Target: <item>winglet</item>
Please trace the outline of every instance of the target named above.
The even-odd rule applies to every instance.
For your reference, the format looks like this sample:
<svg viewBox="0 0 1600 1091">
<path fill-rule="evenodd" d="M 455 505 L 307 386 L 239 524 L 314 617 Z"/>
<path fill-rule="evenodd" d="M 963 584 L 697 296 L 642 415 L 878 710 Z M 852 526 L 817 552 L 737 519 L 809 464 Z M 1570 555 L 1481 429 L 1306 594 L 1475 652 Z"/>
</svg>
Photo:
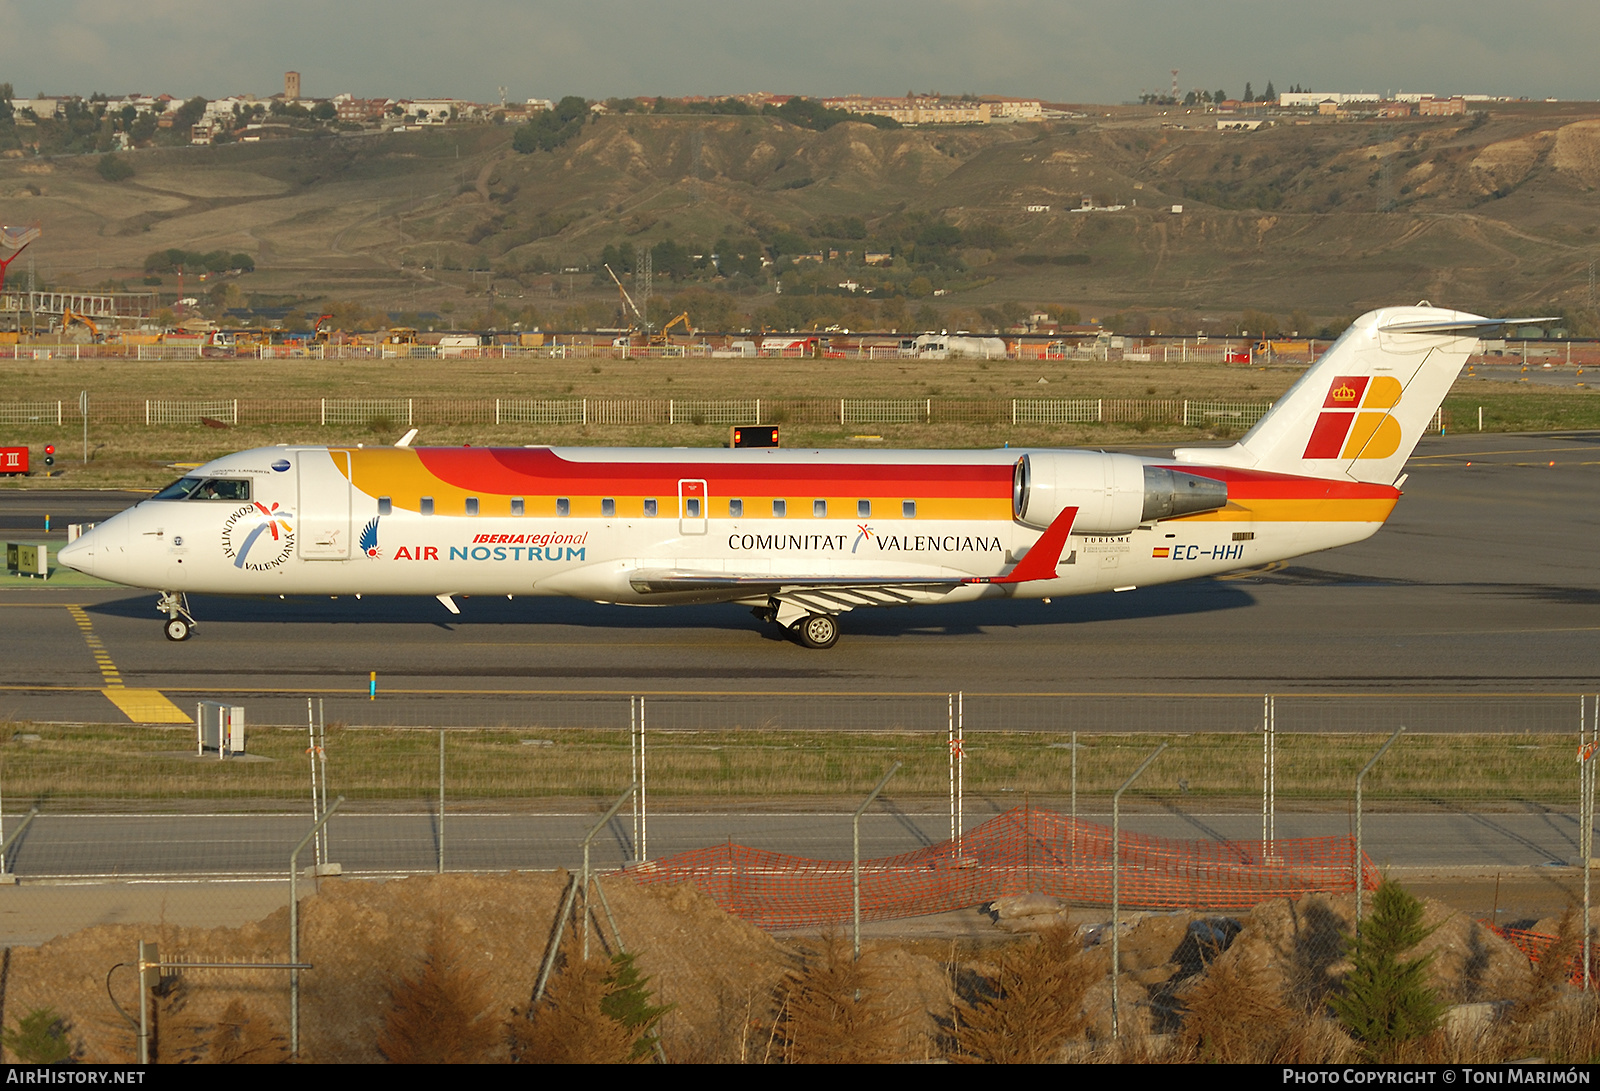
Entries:
<svg viewBox="0 0 1600 1091">
<path fill-rule="evenodd" d="M 1004 576 L 978 578 L 962 581 L 968 583 L 1011 584 L 1056 578 L 1057 566 L 1079 509 L 1069 506 L 1061 511 L 1024 557 Z"/>
<path fill-rule="evenodd" d="M 395 442 L 394 446 L 398 448 L 404 448 L 409 447 L 418 433 L 418 428 L 413 427 Z"/>
</svg>

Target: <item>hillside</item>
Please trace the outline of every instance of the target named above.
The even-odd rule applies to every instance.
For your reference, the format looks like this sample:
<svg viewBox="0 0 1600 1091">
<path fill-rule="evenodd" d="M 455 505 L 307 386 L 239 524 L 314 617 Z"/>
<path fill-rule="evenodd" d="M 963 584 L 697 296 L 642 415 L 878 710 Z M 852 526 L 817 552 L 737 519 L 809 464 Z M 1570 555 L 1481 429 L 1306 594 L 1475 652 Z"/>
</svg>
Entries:
<svg viewBox="0 0 1600 1091">
<path fill-rule="evenodd" d="M 138 288 L 146 254 L 165 248 L 245 250 L 258 265 L 217 300 L 316 308 L 338 299 L 377 312 L 437 311 L 443 324 L 464 324 L 494 303 L 496 322 L 610 324 L 615 296 L 597 263 L 607 246 L 620 263 L 639 245 L 673 244 L 655 264 L 659 313 L 680 293 L 696 324 L 809 323 L 982 326 L 1048 303 L 1136 326 L 1185 330 L 1233 323 L 1249 308 L 1293 326 L 1330 327 L 1372 305 L 1420 299 L 1491 311 L 1564 309 L 1575 328 L 1589 326 L 1589 263 L 1600 256 L 1600 109 L 1511 103 L 1486 117 L 1396 122 L 1289 122 L 1250 133 L 1218 133 L 1205 119 L 1130 108 L 1072 123 L 888 131 L 847 123 L 819 133 L 767 117 L 602 116 L 554 152 L 514 153 L 509 128 L 465 128 L 379 137 L 135 152 L 131 180 L 106 182 L 90 157 L 0 161 L 8 221 L 41 220 L 47 233 L 30 253 L 46 281 L 84 286 L 119 280 Z M 863 266 L 868 250 L 895 253 L 893 266 Z M 1086 196 L 1116 212 L 1068 212 Z M 840 256 L 822 264 L 792 258 L 831 249 Z M 842 280 L 877 289 L 870 298 L 836 287 Z M 773 273 L 784 270 L 785 296 L 773 296 Z"/>
</svg>

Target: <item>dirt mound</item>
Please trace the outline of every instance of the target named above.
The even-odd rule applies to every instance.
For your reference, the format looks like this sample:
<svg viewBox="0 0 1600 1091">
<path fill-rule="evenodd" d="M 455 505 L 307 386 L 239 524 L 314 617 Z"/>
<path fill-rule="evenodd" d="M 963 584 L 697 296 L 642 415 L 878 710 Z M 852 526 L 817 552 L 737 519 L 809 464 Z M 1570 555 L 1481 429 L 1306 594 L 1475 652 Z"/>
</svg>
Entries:
<svg viewBox="0 0 1600 1091">
<path fill-rule="evenodd" d="M 324 880 L 319 894 L 302 902 L 301 959 L 316 967 L 303 975 L 301 1005 L 302 1056 L 327 1063 L 380 1061 L 375 1045 L 393 981 L 415 970 L 433 920 L 441 917 L 454 932 L 471 969 L 482 974 L 498 1016 L 529 999 L 566 879 L 561 873 L 485 877 L 458 875 L 416 877 L 386 882 Z M 773 986 L 790 960 L 771 937 L 723 912 L 695 889 L 684 887 L 642 888 L 617 880 L 605 888 L 623 940 L 663 1002 L 676 1005 L 662 1028 L 669 1056 L 715 1055 L 741 1033 L 741 1020 L 765 1016 Z M 4 1001 L 8 1025 L 33 1008 L 51 1007 L 69 1018 L 84 1061 L 113 1062 L 131 1060 L 137 1044 L 130 1029 L 107 1000 L 104 979 L 113 965 L 133 961 L 139 940 L 157 939 L 164 960 L 287 962 L 289 917 L 285 909 L 258 923 L 235 929 L 123 926 L 95 926 L 36 948 L 10 950 Z M 282 971 L 185 970 L 180 1009 L 167 1013 L 169 1041 L 181 1021 L 186 1033 L 208 1034 L 230 1001 L 241 1000 L 288 1032 L 288 992 Z M 123 968 L 111 980 L 119 1003 L 137 1018 L 133 973 Z"/>
<path fill-rule="evenodd" d="M 1348 969 L 1344 945 L 1353 925 L 1354 902 L 1351 896 L 1312 895 L 1296 901 L 1278 900 L 1258 905 L 1243 921 L 1243 930 L 1219 959 L 1238 959 L 1257 952 L 1265 973 L 1299 1005 L 1309 1010 L 1318 1006 Z M 1455 1004 L 1514 996 L 1527 976 L 1528 958 L 1482 925 L 1432 899 L 1424 899 L 1424 925 L 1435 930 L 1417 947 L 1417 954 L 1434 953 L 1432 980 L 1445 999 Z"/>
</svg>

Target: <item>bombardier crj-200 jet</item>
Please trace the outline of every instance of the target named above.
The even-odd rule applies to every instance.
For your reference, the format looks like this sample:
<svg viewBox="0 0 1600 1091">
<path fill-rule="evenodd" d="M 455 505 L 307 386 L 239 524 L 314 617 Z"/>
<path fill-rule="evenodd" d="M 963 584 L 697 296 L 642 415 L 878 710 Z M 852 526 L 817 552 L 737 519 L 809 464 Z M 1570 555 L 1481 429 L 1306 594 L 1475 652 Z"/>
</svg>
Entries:
<svg viewBox="0 0 1600 1091">
<path fill-rule="evenodd" d="M 118 583 L 158 590 L 167 638 L 184 641 L 195 626 L 186 595 L 427 595 L 458 613 L 455 595 L 566 596 L 628 606 L 741 603 L 815 649 L 837 641 L 840 615 L 862 607 L 1077 595 L 1209 576 L 1360 541 L 1378 531 L 1401 495 L 1402 468 L 1479 339 L 1505 322 L 1425 305 L 1376 310 L 1360 317 L 1246 435 L 1231 447 L 1178 449 L 1167 459 L 1083 450 L 886 451 L 757 449 L 270 447 L 220 457 L 87 533 L 59 553 L 63 565 Z"/>
</svg>

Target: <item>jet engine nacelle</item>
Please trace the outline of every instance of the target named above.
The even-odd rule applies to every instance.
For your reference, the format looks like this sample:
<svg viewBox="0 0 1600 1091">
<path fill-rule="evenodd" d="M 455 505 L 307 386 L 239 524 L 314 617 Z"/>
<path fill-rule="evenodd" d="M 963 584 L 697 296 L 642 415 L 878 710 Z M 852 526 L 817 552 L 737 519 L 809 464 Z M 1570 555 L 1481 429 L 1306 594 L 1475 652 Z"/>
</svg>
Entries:
<svg viewBox="0 0 1600 1091">
<path fill-rule="evenodd" d="M 1078 507 L 1072 530 L 1081 534 L 1125 534 L 1143 522 L 1219 509 L 1227 504 L 1227 487 L 1222 481 L 1185 471 L 1147 465 L 1135 456 L 1083 451 L 1035 452 L 1020 457 L 1014 469 L 1013 517 L 1028 526 L 1045 529 L 1064 508 Z"/>
</svg>

